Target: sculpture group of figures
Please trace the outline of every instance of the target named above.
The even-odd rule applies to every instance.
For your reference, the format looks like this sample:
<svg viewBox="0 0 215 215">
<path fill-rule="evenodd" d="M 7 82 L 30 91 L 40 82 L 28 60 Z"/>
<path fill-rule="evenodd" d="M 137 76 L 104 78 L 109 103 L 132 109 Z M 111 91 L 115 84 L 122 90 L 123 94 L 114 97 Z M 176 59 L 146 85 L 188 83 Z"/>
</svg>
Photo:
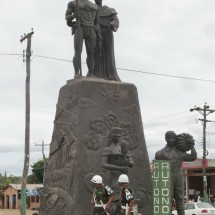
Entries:
<svg viewBox="0 0 215 215">
<path fill-rule="evenodd" d="M 57 111 L 55 122 L 55 128 L 53 134 L 50 152 L 49 163 L 46 173 L 44 194 L 41 200 L 41 210 L 40 215 L 56 215 L 61 214 L 68 215 L 72 213 L 71 211 L 82 211 L 82 203 L 87 205 L 90 204 L 90 199 L 86 199 L 86 195 L 92 194 L 92 189 L 89 185 L 90 179 L 93 183 L 95 188 L 92 201 L 94 209 L 94 215 L 104 215 L 108 214 L 117 215 L 128 215 L 135 214 L 134 205 L 134 197 L 140 199 L 141 210 L 151 215 L 153 214 L 152 207 L 152 186 L 151 173 L 149 168 L 148 157 L 141 125 L 139 124 L 140 116 L 135 107 L 138 102 L 137 98 L 132 106 L 118 107 L 118 113 L 123 120 L 133 121 L 130 127 L 128 122 L 115 123 L 114 117 L 110 117 L 110 125 L 107 130 L 101 126 L 108 123 L 100 117 L 95 123 L 92 119 L 91 130 L 85 125 L 86 129 L 82 130 L 81 135 L 77 133 L 89 119 L 85 121 L 79 121 L 79 111 L 83 109 L 84 116 L 89 117 L 89 113 L 95 114 L 99 110 L 100 112 L 105 105 L 110 105 L 111 110 L 118 99 L 122 102 L 118 105 L 130 103 L 136 94 L 123 94 L 128 96 L 120 100 L 119 87 L 121 83 L 117 83 L 117 91 L 104 89 L 97 97 L 101 96 L 104 100 L 100 99 L 97 101 L 102 101 L 102 106 L 91 112 L 85 111 L 84 107 L 98 105 L 85 98 L 78 99 L 83 92 L 78 92 L 74 86 L 74 93 L 69 97 L 72 85 L 64 87 L 61 95 L 59 113 Z M 95 0 L 95 4 L 88 0 L 74 0 L 69 2 L 66 12 L 66 17 L 67 25 L 71 27 L 74 38 L 74 48 L 75 52 L 73 62 L 75 73 L 75 78 L 82 77 L 81 55 L 84 41 L 85 43 L 87 55 L 88 77 L 95 77 L 110 80 L 120 81 L 117 72 L 115 62 L 113 32 L 117 31 L 119 24 L 116 10 L 102 5 L 102 0 Z M 184 215 L 184 186 L 180 168 L 182 161 L 192 161 L 196 159 L 197 155 L 194 146 L 194 141 L 191 135 L 185 134 L 176 135 L 174 131 L 168 131 L 165 136 L 167 145 L 156 153 L 155 159 L 160 160 L 167 160 L 171 162 L 172 182 L 172 196 L 176 202 L 176 208 L 179 215 Z M 129 186 L 129 180 L 131 180 L 135 193 Z M 103 186 L 102 179 L 104 179 L 108 186 Z M 85 165 L 79 166 L 84 168 L 78 168 L 78 162 Z M 137 135 L 133 133 L 136 128 L 138 131 Z M 72 96 L 77 97 L 77 101 L 72 99 Z M 95 128 L 98 122 L 98 133 Z M 124 127 L 129 126 L 126 133 Z M 88 129 L 90 130 L 87 134 L 83 135 Z M 126 85 L 126 89 L 133 89 Z M 120 112 L 120 110 L 124 110 L 126 114 Z M 114 88 L 116 83 L 111 83 Z M 63 107 L 67 103 L 65 111 Z M 129 114 L 129 118 L 124 116 Z M 191 149 L 191 153 L 186 153 Z M 77 154 L 77 150 L 82 152 Z M 74 81 L 74 85 L 78 83 Z M 137 117 L 133 117 L 136 113 Z M 101 158 L 100 162 L 97 161 Z M 101 173 L 102 177 L 98 174 Z"/>
<path fill-rule="evenodd" d="M 115 63 L 113 31 L 116 32 L 119 26 L 119 21 L 115 9 L 102 5 L 102 0 L 95 0 L 95 4 L 88 0 L 74 0 L 68 3 L 66 13 L 66 17 L 67 25 L 72 28 L 72 34 L 74 34 L 74 46 L 75 54 L 73 59 L 73 63 L 75 72 L 75 77 L 81 77 L 82 75 L 81 55 L 83 47 L 83 42 L 85 42 L 87 57 L 88 74 L 86 75 L 89 77 L 95 77 L 102 78 L 107 80 L 111 80 L 120 81 L 117 72 Z"/>
</svg>

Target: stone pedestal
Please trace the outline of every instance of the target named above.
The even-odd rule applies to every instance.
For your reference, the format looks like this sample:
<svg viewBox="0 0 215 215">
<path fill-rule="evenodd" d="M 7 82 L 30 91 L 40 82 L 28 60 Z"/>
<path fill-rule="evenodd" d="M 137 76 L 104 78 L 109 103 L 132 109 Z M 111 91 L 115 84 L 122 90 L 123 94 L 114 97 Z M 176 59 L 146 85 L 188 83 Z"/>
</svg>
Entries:
<svg viewBox="0 0 215 215">
<path fill-rule="evenodd" d="M 104 168 L 101 163 L 104 148 L 108 146 L 108 139 L 111 128 L 119 126 L 122 130 L 122 135 L 119 141 L 128 143 L 129 154 L 133 160 L 134 166 L 129 168 L 128 175 L 130 180 L 130 184 L 135 190 L 135 199 L 140 199 L 139 204 L 139 211 L 147 215 L 153 215 L 152 181 L 148 156 L 143 131 L 138 98 L 136 87 L 132 84 L 125 83 L 92 78 L 81 78 L 68 81 L 60 90 L 55 119 L 52 139 L 50 147 L 50 154 L 45 177 L 45 186 L 43 192 L 40 215 L 88 215 L 92 214 L 93 208 L 91 204 L 92 194 L 93 189 L 90 182 L 91 178 L 96 174 L 102 175 L 105 185 L 109 185 L 111 180 L 109 171 Z"/>
</svg>

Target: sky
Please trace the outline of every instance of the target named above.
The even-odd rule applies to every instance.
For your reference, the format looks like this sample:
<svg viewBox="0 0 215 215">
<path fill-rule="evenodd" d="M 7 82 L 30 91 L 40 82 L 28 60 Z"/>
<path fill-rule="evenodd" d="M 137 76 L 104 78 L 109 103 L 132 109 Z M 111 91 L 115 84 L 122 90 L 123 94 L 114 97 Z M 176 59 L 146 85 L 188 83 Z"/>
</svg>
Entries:
<svg viewBox="0 0 215 215">
<path fill-rule="evenodd" d="M 215 101 L 214 97 L 215 85 L 215 0 L 143 0 L 129 1 L 103 0 L 103 4 L 116 9 L 120 22 L 120 27 L 114 35 L 116 63 L 118 74 L 123 82 L 133 83 L 137 87 L 146 144 L 150 161 L 154 159 L 154 153 L 166 144 L 164 136 L 166 131 L 173 130 L 177 133 L 190 133 L 194 137 L 199 158 L 202 158 L 202 143 L 203 127 L 201 121 L 197 121 L 203 117 L 198 111 L 190 112 L 190 108 L 195 106 L 203 108 L 205 103 L 215 110 Z M 26 69 L 22 54 L 26 48 L 27 42 L 20 43 L 21 35 L 31 32 L 31 28 L 35 29 L 32 38 L 31 78 L 31 108 L 30 165 L 42 158 L 42 146 L 35 146 L 43 143 L 50 145 L 59 90 L 66 82 L 74 77 L 73 65 L 71 61 L 74 55 L 73 40 L 70 29 L 65 23 L 65 12 L 69 1 L 45 0 L 19 0 L 13 1 L 1 0 L 0 17 L 0 121 L 0 173 L 11 175 L 22 176 L 23 167 L 25 138 L 25 87 Z M 215 159 L 215 122 L 207 122 L 206 147 L 209 153 L 207 158 Z M 208 120 L 215 121 L 215 112 L 207 116 Z M 49 156 L 49 146 L 45 146 L 45 155 Z M 83 63 L 83 74 L 86 75 L 87 68 Z M 86 56 L 85 51 L 81 57 L 84 64 Z M 31 174 L 31 167 L 28 173 Z"/>
</svg>

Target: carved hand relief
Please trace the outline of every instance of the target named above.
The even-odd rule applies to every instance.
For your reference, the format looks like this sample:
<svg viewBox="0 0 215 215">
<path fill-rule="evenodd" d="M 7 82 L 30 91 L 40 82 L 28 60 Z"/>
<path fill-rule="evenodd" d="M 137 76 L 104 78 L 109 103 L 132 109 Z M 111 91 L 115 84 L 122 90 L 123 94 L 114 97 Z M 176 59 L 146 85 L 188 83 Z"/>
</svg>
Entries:
<svg viewBox="0 0 215 215">
<path fill-rule="evenodd" d="M 131 123 L 127 122 L 119 121 L 116 116 L 113 112 L 109 111 L 107 114 L 102 117 L 93 119 L 90 121 L 89 130 L 88 134 L 85 135 L 85 144 L 88 149 L 96 151 L 107 146 L 108 140 L 108 136 L 110 132 L 113 127 L 120 127 L 122 130 L 122 135 L 120 141 L 127 141 L 129 150 L 133 150 L 137 148 L 139 146 L 138 139 L 137 135 L 133 134 L 132 127 Z"/>
</svg>

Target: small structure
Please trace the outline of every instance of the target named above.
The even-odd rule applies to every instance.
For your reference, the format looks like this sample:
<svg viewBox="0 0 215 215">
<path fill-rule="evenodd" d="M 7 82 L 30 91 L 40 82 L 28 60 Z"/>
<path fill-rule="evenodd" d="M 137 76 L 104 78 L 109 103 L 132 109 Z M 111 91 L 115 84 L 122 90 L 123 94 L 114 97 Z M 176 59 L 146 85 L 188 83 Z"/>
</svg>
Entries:
<svg viewBox="0 0 215 215">
<path fill-rule="evenodd" d="M 3 195 L 3 202 L 2 208 L 9 209 L 18 209 L 20 208 L 21 194 L 21 184 L 10 184 L 4 188 Z M 36 209 L 40 207 L 40 194 L 38 193 L 38 189 L 43 187 L 43 185 L 41 184 L 27 184 L 26 187 L 26 191 L 28 207 L 31 209 Z"/>
<path fill-rule="evenodd" d="M 186 187 L 186 198 L 187 200 L 192 199 L 194 198 L 195 194 L 200 194 L 198 195 L 203 196 L 203 176 L 202 163 L 202 159 L 198 159 L 192 162 L 183 162 L 181 167 L 183 175 L 184 175 L 184 179 Z M 206 171 L 207 183 L 207 194 L 213 196 L 215 196 L 215 159 L 206 159 L 205 162 Z"/>
</svg>

